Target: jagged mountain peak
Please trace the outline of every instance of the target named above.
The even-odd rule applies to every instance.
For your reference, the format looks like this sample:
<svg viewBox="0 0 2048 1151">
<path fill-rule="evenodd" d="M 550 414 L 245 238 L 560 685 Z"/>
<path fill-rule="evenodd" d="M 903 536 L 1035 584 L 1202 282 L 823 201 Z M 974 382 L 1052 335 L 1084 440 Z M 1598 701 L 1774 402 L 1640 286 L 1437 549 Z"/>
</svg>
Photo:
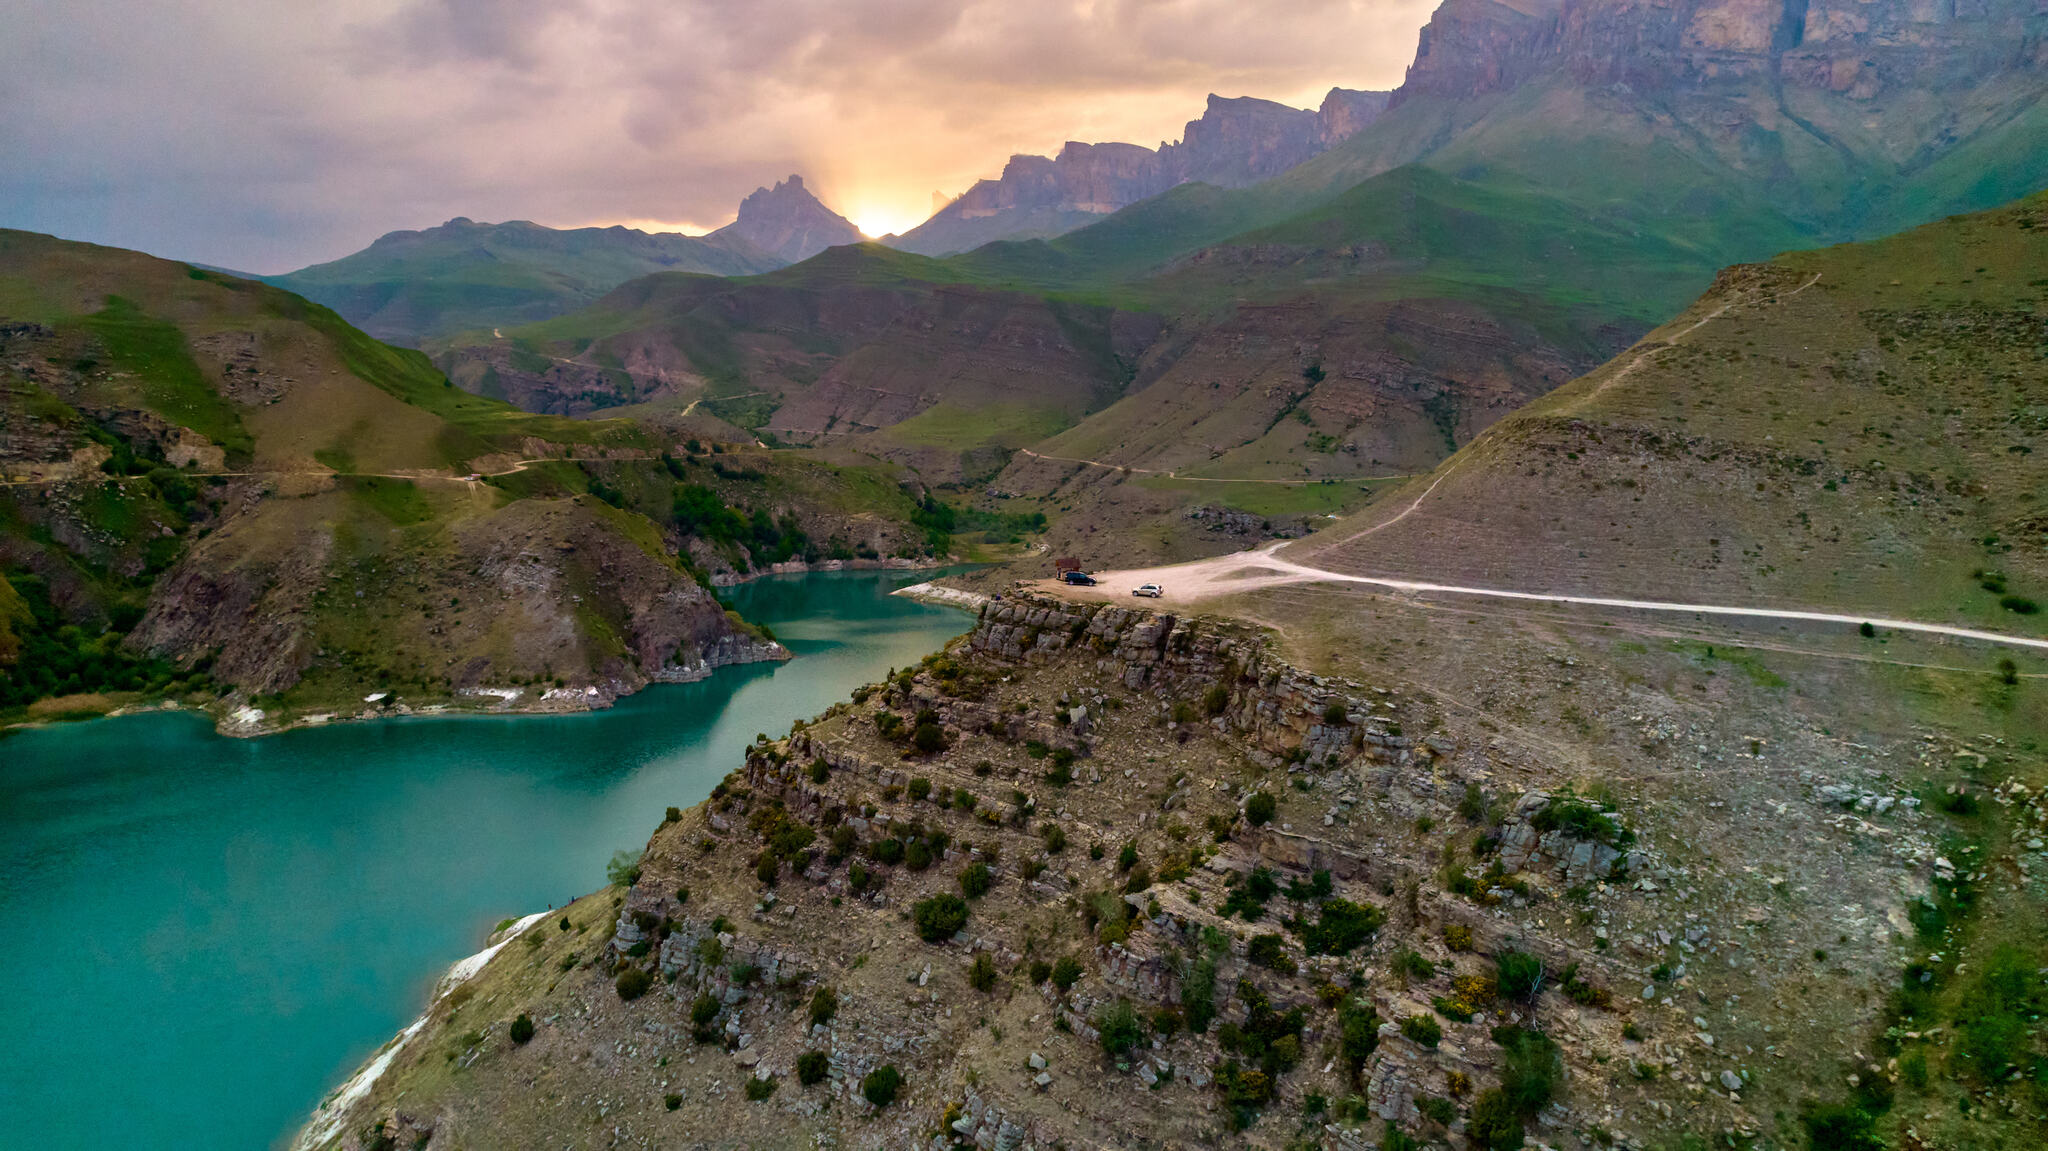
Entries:
<svg viewBox="0 0 2048 1151">
<path fill-rule="evenodd" d="M 791 263 L 802 261 L 830 247 L 863 241 L 864 237 L 858 228 L 822 203 L 806 187 L 801 175 L 793 174 L 771 187 L 761 187 L 743 199 L 734 223 L 712 234 L 712 238 L 740 238 L 756 249 Z"/>
</svg>

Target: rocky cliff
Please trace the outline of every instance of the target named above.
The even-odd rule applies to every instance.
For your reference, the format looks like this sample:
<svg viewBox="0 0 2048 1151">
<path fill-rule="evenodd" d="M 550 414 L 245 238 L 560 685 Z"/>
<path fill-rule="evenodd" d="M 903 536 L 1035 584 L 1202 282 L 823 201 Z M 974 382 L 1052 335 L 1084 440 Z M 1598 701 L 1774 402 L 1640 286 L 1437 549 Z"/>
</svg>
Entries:
<svg viewBox="0 0 2048 1151">
<path fill-rule="evenodd" d="M 1543 73 L 1560 72 L 1587 87 L 1626 85 L 1639 91 L 1675 89 L 1767 77 L 1787 85 L 1836 92 L 1867 100 L 1912 89 L 1940 91 L 1973 84 L 1995 73 L 2038 69 L 2048 62 L 2040 7 L 2029 0 L 1988 0 L 1976 3 L 1927 3 L 1920 0 L 1693 0 L 1652 5 L 1628 0 L 1447 0 L 1423 31 L 1418 54 L 1394 103 L 1425 96 L 1469 97 L 1513 87 Z"/>
<path fill-rule="evenodd" d="M 999 179 L 982 180 L 919 227 L 892 241 L 894 247 L 931 256 L 963 251 L 997 239 L 1051 238 L 1191 180 L 1234 189 L 1269 178 L 1313 157 L 1372 123 L 1386 109 L 1389 94 L 1332 88 L 1318 111 L 1300 110 L 1262 99 L 1210 96 L 1203 116 L 1188 123 L 1181 141 L 1150 149 L 1127 143 L 1067 143 L 1056 157 L 1014 155 Z"/>
<path fill-rule="evenodd" d="M 1919 907 L 1946 906 L 1948 817 L 1927 810 L 1899 769 L 1950 781 L 1958 737 L 1857 716 L 1852 741 L 1753 681 L 1693 687 L 1682 658 L 1650 653 L 1626 670 L 1579 659 L 1610 642 L 1534 632 L 1505 639 L 1455 685 L 1438 664 L 1367 679 L 1312 673 L 1280 657 L 1264 635 L 1236 625 L 1024 595 L 990 603 L 968 638 L 773 741 L 763 738 L 703 806 L 671 812 L 625 885 L 581 899 L 487 963 L 462 994 L 444 995 L 302 1134 L 298 1147 L 362 1150 L 399 1131 L 428 1147 L 683 1139 L 717 1146 L 1012 1149 L 1123 1145 L 1366 1148 L 1395 1141 L 1651 1148 L 1696 1132 L 1755 1144 L 1801 1140 L 1801 1100 L 1842 1095 L 1844 1067 L 1863 1082 L 1907 1075 L 1865 1054 Z M 2021 829 L 2048 822 L 2038 791 L 2009 778 L 1985 789 Z M 1616 731 L 1571 730 L 1532 713 L 1568 697 L 1615 719 Z M 1471 688 L 1517 693 L 1507 711 L 1460 702 Z M 1592 797 L 1582 790 L 1588 751 L 1604 764 Z M 1740 754 L 1739 780 L 1707 769 Z M 1405 643 L 1417 618 L 1384 623 Z"/>
<path fill-rule="evenodd" d="M 785 263 L 798 263 L 830 247 L 861 242 L 865 238 L 856 226 L 824 205 L 804 185 L 801 175 L 793 175 L 769 188 L 759 188 L 742 201 L 735 222 L 708 235 L 708 241 L 740 241 Z"/>
<path fill-rule="evenodd" d="M 619 422 L 591 438 L 575 423 L 546 423 L 454 390 L 422 356 L 379 345 L 323 309 L 278 289 L 140 255 L 0 231 L 0 561 L 9 648 L 33 652 L 35 666 L 0 667 L 0 710 L 54 706 L 91 711 L 170 694 L 220 711 L 226 730 L 254 734 L 307 714 L 338 716 L 427 707 L 551 709 L 599 706 L 654 681 L 698 678 L 723 664 L 788 655 L 727 612 L 691 572 L 689 531 L 674 519 L 671 495 L 678 482 L 721 483 L 713 470 L 686 458 L 666 465 L 650 432 Z M 806 546 L 785 503 L 781 528 L 750 534 L 745 545 L 765 555 L 768 536 L 784 558 Z M 729 531 L 721 548 L 742 565 L 748 558 Z M 637 511 L 620 489 L 646 494 Z"/>
</svg>

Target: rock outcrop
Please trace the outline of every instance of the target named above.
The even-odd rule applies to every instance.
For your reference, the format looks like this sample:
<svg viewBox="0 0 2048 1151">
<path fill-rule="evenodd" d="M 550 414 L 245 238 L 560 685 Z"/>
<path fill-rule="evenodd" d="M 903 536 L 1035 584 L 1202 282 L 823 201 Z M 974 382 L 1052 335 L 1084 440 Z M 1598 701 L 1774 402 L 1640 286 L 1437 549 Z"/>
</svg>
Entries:
<svg viewBox="0 0 2048 1151">
<path fill-rule="evenodd" d="M 905 250 L 932 255 L 966 250 L 994 240 L 1053 237 L 1192 180 L 1234 189 L 1272 177 L 1313 157 L 1368 126 L 1387 109 L 1390 93 L 1332 89 L 1318 111 L 1301 110 L 1263 99 L 1209 96 L 1204 116 L 1187 124 L 1182 141 L 1150 149 L 1135 144 L 1067 142 L 1057 156 L 1013 155 L 1000 178 L 978 182 L 968 192 L 936 211 L 929 221 L 890 243 Z"/>
<path fill-rule="evenodd" d="M 710 241 L 739 240 L 786 263 L 798 263 L 831 247 L 862 242 L 864 237 L 856 226 L 824 205 L 805 186 L 801 176 L 794 175 L 770 188 L 759 188 L 742 201 L 735 222 L 708 235 Z"/>
<path fill-rule="evenodd" d="M 1559 73 L 1586 87 L 1626 86 L 1641 93 L 1768 77 L 1790 86 L 1830 91 L 1865 100 L 1911 88 L 1938 90 L 1973 84 L 1998 71 L 2039 68 L 2046 60 L 2039 5 L 2002 0 L 1972 4 L 1931 4 L 1908 0 L 1819 0 L 1688 0 L 1662 6 L 1610 0 L 1447 0 L 1423 31 L 1417 56 L 1393 102 L 1397 105 L 1423 95 L 1464 98 L 1515 87 L 1542 74 Z"/>
</svg>

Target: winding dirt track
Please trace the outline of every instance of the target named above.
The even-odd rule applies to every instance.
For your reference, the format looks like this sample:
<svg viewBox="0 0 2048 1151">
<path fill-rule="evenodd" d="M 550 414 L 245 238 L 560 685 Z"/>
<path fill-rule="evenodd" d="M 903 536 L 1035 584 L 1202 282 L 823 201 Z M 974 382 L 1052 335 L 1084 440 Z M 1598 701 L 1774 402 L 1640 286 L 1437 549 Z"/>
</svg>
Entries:
<svg viewBox="0 0 2048 1151">
<path fill-rule="evenodd" d="M 1648 612 L 1765 619 L 1853 626 L 1869 623 L 1875 628 L 1925 634 L 2048 651 L 2048 641 L 1969 628 L 1831 611 L 1758 607 L 1576 595 L 1338 573 L 1277 555 L 1287 541 L 1279 541 L 1264 548 L 1175 565 L 1095 573 L 1103 587 L 1069 587 L 1050 580 L 1040 582 L 1041 589 L 1078 599 L 1113 600 L 1129 597 L 1129 588 L 1153 582 L 1165 588 L 1160 604 L 1189 604 L 1262 588 L 1311 583 L 1334 583 L 1369 586 L 1397 592 L 1578 605 Z M 1395 519 L 1404 518 L 1421 505 L 1419 499 Z"/>
</svg>

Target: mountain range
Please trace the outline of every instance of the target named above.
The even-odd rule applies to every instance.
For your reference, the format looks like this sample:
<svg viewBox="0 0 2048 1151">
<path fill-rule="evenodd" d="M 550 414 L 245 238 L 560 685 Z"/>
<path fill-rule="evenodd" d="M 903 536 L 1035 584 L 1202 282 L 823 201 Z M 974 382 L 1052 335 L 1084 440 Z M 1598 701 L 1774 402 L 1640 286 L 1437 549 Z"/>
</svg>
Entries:
<svg viewBox="0 0 2048 1151">
<path fill-rule="evenodd" d="M 1188 123 L 1181 143 L 1162 143 L 1156 151 L 1132 144 L 1068 142 L 1056 157 L 1014 155 L 998 179 L 982 180 L 912 231 L 882 241 L 901 250 L 936 256 L 968 250 L 992 241 L 1048 238 L 1069 232 L 1119 209 L 1191 181 L 1232 188 L 1258 182 L 1302 163 L 1369 125 L 1386 109 L 1391 94 L 1334 88 L 1314 113 L 1255 98 L 1228 99 L 1211 94 L 1203 117 Z"/>
<path fill-rule="evenodd" d="M 722 276 L 764 272 L 806 259 L 829 247 L 862 240 L 858 229 L 819 202 L 795 175 L 771 188 L 759 188 L 742 202 L 735 222 L 702 237 L 624 228 L 553 229 L 525 221 L 483 225 L 461 217 L 431 229 L 388 233 L 362 252 L 267 280 L 329 307 L 376 338 L 408 346 L 470 330 L 480 331 L 544 319 L 587 304 L 626 280 L 663 270 Z"/>
</svg>

